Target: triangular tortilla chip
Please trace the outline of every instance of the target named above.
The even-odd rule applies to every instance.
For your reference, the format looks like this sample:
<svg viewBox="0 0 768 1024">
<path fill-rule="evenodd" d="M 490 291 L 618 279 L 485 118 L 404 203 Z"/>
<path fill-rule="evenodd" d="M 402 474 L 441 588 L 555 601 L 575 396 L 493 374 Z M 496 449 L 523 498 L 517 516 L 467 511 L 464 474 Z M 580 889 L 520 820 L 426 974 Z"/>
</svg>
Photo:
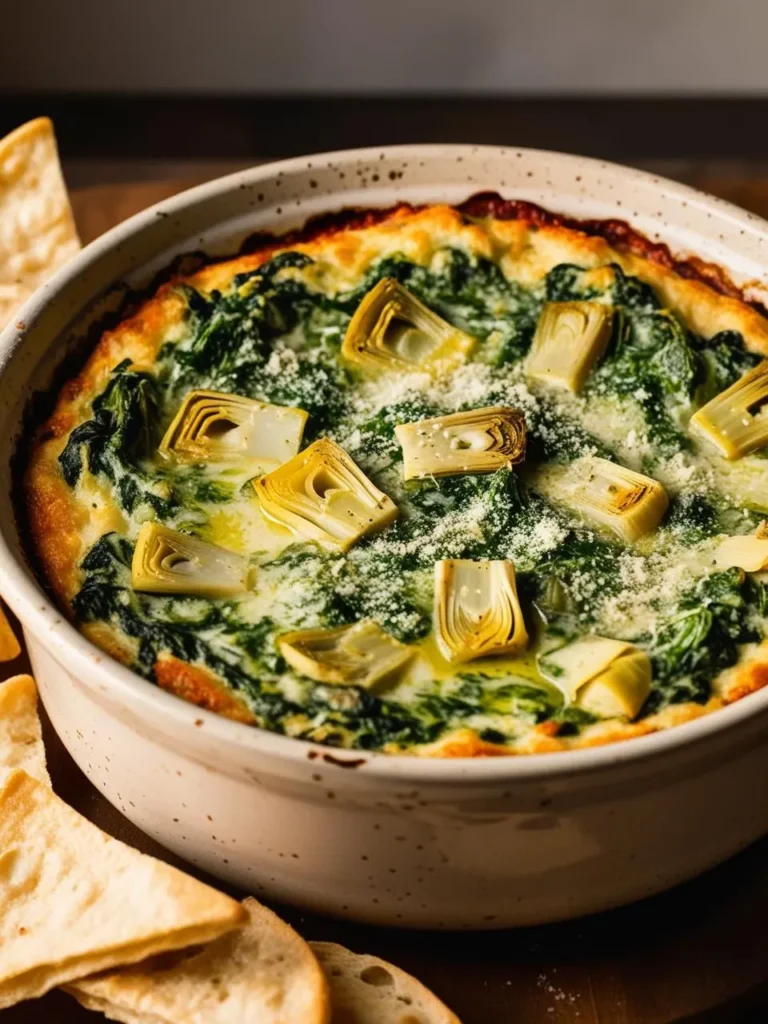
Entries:
<svg viewBox="0 0 768 1024">
<path fill-rule="evenodd" d="M 80 246 L 65 184 L 62 176 L 52 124 L 48 118 L 38 118 L 22 126 L 0 140 L 0 329 L 10 321 L 17 307 L 43 283 L 56 269 L 77 252 Z"/>
<path fill-rule="evenodd" d="M 11 661 L 18 657 L 21 652 L 21 648 L 18 640 L 2 608 L 0 608 L 0 662 Z"/>
<path fill-rule="evenodd" d="M 334 1024 L 408 1024 L 412 1021 L 421 1024 L 462 1024 L 459 1020 L 440 1000 L 416 979 L 392 965 L 372 956 L 356 954 L 335 943 L 313 942 L 310 946 L 323 967 L 330 985 Z"/>
<path fill-rule="evenodd" d="M 330 1019 L 330 1004 L 327 983 L 314 955 L 298 934 L 273 913 L 251 898 L 244 902 L 250 921 L 245 929 L 211 944 L 203 951 L 169 967 L 154 967 L 150 964 L 79 981 L 66 987 L 86 1008 L 101 1012 L 111 1019 L 129 1024 L 296 1024 L 326 1024 Z"/>
<path fill-rule="evenodd" d="M 28 675 L 17 675 L 0 684 L 0 786 L 9 773 L 15 769 L 22 769 L 39 781 L 50 787 L 50 779 L 47 769 L 40 722 L 37 709 L 37 691 L 33 678 Z"/>
<path fill-rule="evenodd" d="M 213 940 L 243 923 L 247 916 L 239 903 L 169 866 L 137 852 L 100 831 L 24 771 L 14 771 L 0 791 L 0 1009 L 29 998 L 40 996 L 55 986 L 120 965 L 135 963 L 151 955 Z"/>
</svg>

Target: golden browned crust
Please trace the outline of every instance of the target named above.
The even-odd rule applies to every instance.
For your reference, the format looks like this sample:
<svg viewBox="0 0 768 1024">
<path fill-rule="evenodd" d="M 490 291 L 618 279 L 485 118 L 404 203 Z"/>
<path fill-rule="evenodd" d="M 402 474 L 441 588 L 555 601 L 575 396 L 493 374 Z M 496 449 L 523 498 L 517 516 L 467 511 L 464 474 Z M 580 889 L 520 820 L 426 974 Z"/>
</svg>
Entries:
<svg viewBox="0 0 768 1024">
<path fill-rule="evenodd" d="M 104 389 L 113 367 L 128 358 L 137 366 L 148 366 L 153 363 L 168 330 L 182 319 L 185 311 L 184 301 L 167 286 L 144 304 L 136 314 L 103 335 L 80 373 L 64 385 L 51 418 L 35 434 L 23 483 L 30 536 L 47 582 L 58 599 L 67 609 L 80 584 L 79 563 L 90 542 L 87 526 L 94 518 L 91 510 L 84 506 L 64 480 L 58 460 L 71 430 L 90 416 L 91 401 Z M 110 500 L 103 492 L 99 504 L 102 508 Z M 106 509 L 114 516 L 117 509 Z"/>
<path fill-rule="evenodd" d="M 185 315 L 185 303 L 174 287 L 184 281 L 203 292 L 225 288 L 236 274 L 256 269 L 277 252 L 289 249 L 305 253 L 318 261 L 303 274 L 320 287 L 343 288 L 354 284 L 377 258 L 397 252 L 424 266 L 437 249 L 450 245 L 498 262 L 508 277 L 529 285 L 541 280 L 552 267 L 565 261 L 593 269 L 612 262 L 653 287 L 661 298 L 693 331 L 708 338 L 724 328 L 740 330 L 750 350 L 768 355 L 768 319 L 742 298 L 722 270 L 693 260 L 677 264 L 664 246 L 641 245 L 637 233 L 623 234 L 608 222 L 602 234 L 596 221 L 582 227 L 554 216 L 524 215 L 528 204 L 520 204 L 514 217 L 485 215 L 500 211 L 492 204 L 473 208 L 470 200 L 462 210 L 440 205 L 416 209 L 403 205 L 386 212 L 358 212 L 347 227 L 320 223 L 314 234 L 261 241 L 255 251 L 210 266 L 165 285 L 131 317 L 102 336 L 82 371 L 63 388 L 51 418 L 36 433 L 24 481 L 25 505 L 32 542 L 49 586 L 67 610 L 80 585 L 79 561 L 94 539 L 93 514 L 64 482 L 58 460 L 71 428 L 89 417 L 91 401 L 103 390 L 114 366 L 128 358 L 138 367 L 152 366 L 163 343 Z M 694 718 L 768 684 L 768 664 L 748 664 L 731 668 L 727 688 L 706 705 L 683 704 L 637 723 L 611 722 L 589 727 L 576 737 L 560 737 L 545 729 L 535 729 L 516 752 L 529 753 L 597 745 L 652 732 Z M 159 685 L 185 699 L 239 721 L 255 722 L 250 710 L 210 673 L 172 658 L 164 658 L 154 668 Z M 419 751 L 430 756 L 459 757 L 508 755 L 510 749 L 483 742 L 469 729 Z M 105 624 L 89 633 L 94 641 L 123 660 L 129 660 L 120 638 Z M 103 491 L 94 506 L 110 502 Z M 119 518 L 119 511 L 113 508 L 107 514 Z M 465 215 L 480 212 L 479 220 Z"/>
<path fill-rule="evenodd" d="M 136 656 L 138 646 L 137 642 L 118 633 L 108 622 L 90 622 L 82 625 L 82 632 L 88 639 L 120 663 L 130 667 Z"/>
<path fill-rule="evenodd" d="M 508 747 L 483 741 L 471 728 L 462 728 L 454 731 L 433 744 L 419 748 L 418 753 L 423 756 L 447 758 L 471 758 L 505 756 L 511 754 Z"/>
<path fill-rule="evenodd" d="M 759 690 L 768 685 L 768 664 L 762 663 L 760 664 L 747 664 L 743 665 L 734 684 L 728 691 L 723 703 L 731 703 Z"/>
<path fill-rule="evenodd" d="M 723 704 L 729 704 L 759 690 L 768 685 L 768 640 L 747 651 L 738 664 L 723 672 L 717 681 L 717 690 L 719 697 Z"/>
<path fill-rule="evenodd" d="M 154 672 L 158 685 L 163 689 L 197 706 L 216 713 L 224 717 L 250 725 L 256 724 L 256 720 L 245 703 L 228 689 L 225 683 L 208 670 L 200 666 L 189 664 L 169 655 L 161 658 L 155 663 Z"/>
<path fill-rule="evenodd" d="M 691 702 L 671 706 L 659 713 L 636 722 L 610 720 L 587 727 L 576 735 L 560 736 L 558 723 L 551 721 L 538 724 L 514 749 L 482 741 L 471 729 L 457 729 L 430 745 L 414 751 L 422 756 L 446 758 L 526 755 L 596 747 L 651 734 L 694 720 L 722 707 L 725 703 L 721 698 L 713 697 L 704 706 Z M 739 674 L 740 666 L 735 666 L 733 671 Z"/>
</svg>

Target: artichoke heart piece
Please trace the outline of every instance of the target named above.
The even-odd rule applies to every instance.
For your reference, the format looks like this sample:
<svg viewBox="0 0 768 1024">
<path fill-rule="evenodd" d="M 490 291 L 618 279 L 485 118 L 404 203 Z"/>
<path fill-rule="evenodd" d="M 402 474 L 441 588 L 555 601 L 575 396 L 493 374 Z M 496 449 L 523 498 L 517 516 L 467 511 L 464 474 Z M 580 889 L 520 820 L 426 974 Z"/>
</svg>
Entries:
<svg viewBox="0 0 768 1024">
<path fill-rule="evenodd" d="M 604 671 L 584 685 L 577 696 L 577 704 L 599 718 L 625 717 L 629 719 L 635 718 L 651 692 L 652 680 L 652 669 L 650 659 L 644 651 L 634 650 L 619 657 Z"/>
<path fill-rule="evenodd" d="M 560 689 L 568 701 L 577 704 L 598 717 L 605 718 L 622 717 L 635 718 L 651 692 L 652 670 L 650 659 L 646 653 L 630 643 L 588 634 L 563 647 L 540 656 L 538 660 L 540 672 Z"/>
<path fill-rule="evenodd" d="M 604 354 L 611 334 L 612 309 L 599 303 L 587 301 L 546 303 L 540 316 L 526 368 L 526 375 L 548 384 L 575 392 L 580 391 L 591 369 Z"/>
<path fill-rule="evenodd" d="M 391 523 L 399 515 L 396 505 L 367 478 L 345 451 L 328 438 L 321 438 L 273 472 L 253 481 L 264 515 L 285 526 L 298 535 L 345 551 L 360 538 Z"/>
<path fill-rule="evenodd" d="M 664 487 L 657 481 L 605 459 L 597 457 L 585 457 L 573 464 L 564 500 L 587 518 L 610 529 L 624 541 L 630 543 L 657 527 L 668 507 L 668 498 Z"/>
<path fill-rule="evenodd" d="M 136 590 L 163 593 L 173 593 L 215 597 L 233 595 L 248 590 L 250 569 L 247 559 L 233 552 L 155 523 L 147 522 L 141 528 L 137 540 L 132 561 L 132 585 Z"/>
<path fill-rule="evenodd" d="M 738 459 L 768 444 L 768 359 L 764 361 L 745 374 L 730 387 L 715 397 L 696 412 L 690 421 L 691 428 L 701 437 L 715 446 L 729 460 Z"/>
<path fill-rule="evenodd" d="M 302 630 L 284 634 L 278 641 L 279 648 L 286 661 L 298 673 L 318 682 L 356 686 L 369 689 L 387 680 L 406 665 L 415 651 L 393 638 L 372 621 L 363 621 L 352 625 L 331 629 L 318 629 Z"/>
<path fill-rule="evenodd" d="M 435 627 L 437 642 L 445 658 L 452 663 L 460 663 L 483 657 L 507 654 L 522 650 L 528 645 L 528 635 L 519 602 L 513 563 L 501 560 L 440 560 L 435 565 Z"/>
<path fill-rule="evenodd" d="M 768 537 L 765 530 L 765 524 L 761 524 L 757 532 L 751 535 L 729 537 L 719 545 L 714 554 L 714 566 L 719 569 L 738 568 L 746 572 L 754 573 L 768 571 Z"/>
<path fill-rule="evenodd" d="M 515 409 L 500 407 L 484 408 L 396 426 L 395 434 L 403 450 L 405 480 L 469 473 L 489 473 L 524 460 L 526 444 L 526 425 L 522 414 Z"/>
<path fill-rule="evenodd" d="M 304 410 L 265 403 L 237 395 L 194 389 L 185 398 L 158 449 L 162 456 L 184 462 L 221 461 L 245 459 L 264 471 L 277 467 L 299 452 L 307 414 Z"/>
<path fill-rule="evenodd" d="M 349 324 L 341 350 L 342 355 L 348 360 L 370 370 L 429 370 L 433 372 L 445 372 L 464 362 L 475 343 L 475 339 L 450 324 L 431 310 L 397 281 L 391 278 L 384 278 L 363 298 Z"/>
</svg>

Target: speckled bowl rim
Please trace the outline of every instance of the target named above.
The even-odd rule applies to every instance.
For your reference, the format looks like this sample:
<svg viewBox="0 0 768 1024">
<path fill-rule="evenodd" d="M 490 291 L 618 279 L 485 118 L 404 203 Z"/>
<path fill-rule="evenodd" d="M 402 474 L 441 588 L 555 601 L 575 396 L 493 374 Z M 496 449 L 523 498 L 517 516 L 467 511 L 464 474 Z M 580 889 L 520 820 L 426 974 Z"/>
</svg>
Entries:
<svg viewBox="0 0 768 1024">
<path fill-rule="evenodd" d="M 768 711 L 768 687 L 712 713 L 656 733 L 599 746 L 568 751 L 483 758 L 435 759 L 406 754 L 393 755 L 356 749 L 344 751 L 232 721 L 173 696 L 106 655 L 70 624 L 8 547 L 4 536 L 0 533 L 0 584 L 4 598 L 30 633 L 92 691 L 113 692 L 139 713 L 146 713 L 161 731 L 164 724 L 189 729 L 188 742 L 199 740 L 201 720 L 207 738 L 246 753 L 250 751 L 283 761 L 302 762 L 330 753 L 364 760 L 363 773 L 392 779 L 449 784 L 548 780 L 602 772 L 615 765 L 644 762 L 680 748 L 698 745 Z M 260 165 L 191 188 L 142 211 L 95 239 L 55 274 L 28 300 L 0 336 L 0 378 L 11 357 L 24 343 L 25 331 L 16 329 L 14 324 L 34 321 L 59 292 L 112 249 L 123 244 L 155 218 L 177 214 L 200 201 L 237 188 L 244 189 L 266 179 L 323 164 L 378 159 L 381 154 L 406 160 L 437 154 L 455 158 L 522 154 L 554 163 L 568 162 L 620 175 L 627 182 L 653 186 L 731 223 L 741 235 L 760 236 L 759 240 L 768 244 L 768 222 L 733 205 L 668 179 L 610 162 L 544 150 L 461 145 L 410 145 L 329 152 Z M 483 186 L 474 183 L 467 186 L 467 195 Z M 98 673 L 102 686 L 92 680 Z"/>
</svg>

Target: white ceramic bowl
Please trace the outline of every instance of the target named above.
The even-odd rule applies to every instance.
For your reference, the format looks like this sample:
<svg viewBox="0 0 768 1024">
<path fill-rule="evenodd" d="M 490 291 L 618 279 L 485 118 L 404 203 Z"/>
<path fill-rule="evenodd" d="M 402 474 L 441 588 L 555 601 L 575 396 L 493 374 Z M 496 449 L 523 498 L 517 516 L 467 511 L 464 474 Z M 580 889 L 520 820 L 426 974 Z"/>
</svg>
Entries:
<svg viewBox="0 0 768 1024">
<path fill-rule="evenodd" d="M 335 751 L 233 723 L 175 699 L 116 663 L 85 640 L 49 601 L 30 569 L 12 506 L 11 460 L 32 395 L 47 388 L 87 322 L 103 315 L 114 283 L 143 284 L 176 253 L 198 248 L 223 252 L 247 232 L 293 228 L 313 214 L 352 205 L 391 205 L 396 199 L 457 201 L 486 188 L 579 216 L 625 218 L 648 237 L 664 239 L 678 255 L 691 253 L 720 264 L 758 297 L 768 261 L 768 224 L 733 207 L 679 185 L 614 165 L 559 154 L 493 148 L 428 146 L 342 152 L 259 167 L 186 192 L 133 218 L 90 245 L 34 296 L 0 340 L 0 488 L 0 590 L 21 619 L 46 710 L 73 758 L 109 800 L 138 826 L 192 863 L 258 894 L 361 920 L 409 926 L 487 928 L 543 922 L 596 911 L 662 890 L 721 861 L 768 831 L 768 805 L 764 798 L 768 766 L 768 688 L 714 714 L 669 731 L 606 747 L 522 758 L 439 761 Z"/>
</svg>

